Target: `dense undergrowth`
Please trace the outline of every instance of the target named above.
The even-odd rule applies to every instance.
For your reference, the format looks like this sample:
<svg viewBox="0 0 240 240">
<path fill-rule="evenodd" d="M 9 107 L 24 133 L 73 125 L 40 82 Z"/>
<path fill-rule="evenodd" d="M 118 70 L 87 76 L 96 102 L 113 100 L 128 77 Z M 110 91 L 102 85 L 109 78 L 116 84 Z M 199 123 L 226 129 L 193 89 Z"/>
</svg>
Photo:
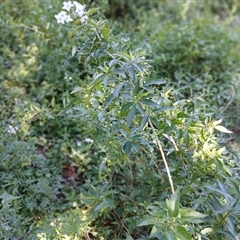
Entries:
<svg viewBox="0 0 240 240">
<path fill-rule="evenodd" d="M 85 2 L 89 19 L 86 23 L 72 22 L 60 26 L 54 17 L 62 8 L 62 1 L 33 1 L 3 1 L 0 6 L 1 45 L 0 70 L 1 109 L 0 114 L 0 185 L 0 239 L 198 239 L 237 239 L 240 231 L 239 212 L 240 206 L 239 201 L 240 105 L 239 58 L 240 42 L 239 20 L 240 4 L 236 1 L 213 1 L 197 3 L 193 1 L 147 1 L 100 0 Z"/>
</svg>

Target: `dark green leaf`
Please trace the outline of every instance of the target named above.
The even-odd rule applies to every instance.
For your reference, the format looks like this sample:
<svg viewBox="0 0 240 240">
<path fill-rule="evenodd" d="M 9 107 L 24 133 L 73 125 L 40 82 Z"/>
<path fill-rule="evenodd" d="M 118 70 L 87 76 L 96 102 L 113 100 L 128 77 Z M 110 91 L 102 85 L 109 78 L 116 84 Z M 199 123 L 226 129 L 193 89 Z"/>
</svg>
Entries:
<svg viewBox="0 0 240 240">
<path fill-rule="evenodd" d="M 140 102 L 144 104 L 145 105 L 147 105 L 151 107 L 159 107 L 159 105 L 153 101 L 149 99 L 140 99 Z"/>
<path fill-rule="evenodd" d="M 110 94 L 105 100 L 103 105 L 104 111 L 112 101 L 114 98 L 113 94 Z"/>
<path fill-rule="evenodd" d="M 125 104 L 124 104 L 121 109 L 121 115 L 123 113 L 130 108 L 133 104 L 133 102 L 129 102 Z"/>
<path fill-rule="evenodd" d="M 124 84 L 125 83 L 122 83 L 118 84 L 115 88 L 113 92 L 113 96 L 114 98 L 118 97 L 120 91 Z"/>
<path fill-rule="evenodd" d="M 190 116 L 189 115 L 182 112 L 180 112 L 177 114 L 177 118 L 189 118 Z"/>
<path fill-rule="evenodd" d="M 129 74 L 130 78 L 134 80 L 135 78 L 135 71 L 133 66 L 131 64 L 127 69 L 127 70 Z"/>
<path fill-rule="evenodd" d="M 148 121 L 148 115 L 145 115 L 142 119 L 140 127 L 141 131 L 143 129 Z"/>
<path fill-rule="evenodd" d="M 128 141 L 124 143 L 123 148 L 124 153 L 128 155 L 129 154 L 131 153 L 131 142 Z"/>
<path fill-rule="evenodd" d="M 130 127 L 136 112 L 136 104 L 134 104 L 131 108 L 127 116 L 127 127 Z"/>
</svg>

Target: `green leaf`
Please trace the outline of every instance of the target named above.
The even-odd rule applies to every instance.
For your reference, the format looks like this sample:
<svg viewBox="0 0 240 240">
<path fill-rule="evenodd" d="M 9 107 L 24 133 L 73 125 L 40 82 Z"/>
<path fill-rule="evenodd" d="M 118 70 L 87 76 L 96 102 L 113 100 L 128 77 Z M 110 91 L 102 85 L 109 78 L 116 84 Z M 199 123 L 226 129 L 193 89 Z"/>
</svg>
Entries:
<svg viewBox="0 0 240 240">
<path fill-rule="evenodd" d="M 112 101 L 114 98 L 113 94 L 110 94 L 105 100 L 103 105 L 104 111 Z"/>
<path fill-rule="evenodd" d="M 143 129 L 148 121 L 149 116 L 147 115 L 145 115 L 142 119 L 140 127 L 141 131 Z"/>
<path fill-rule="evenodd" d="M 114 90 L 113 93 L 114 98 L 118 97 L 120 91 L 124 84 L 125 83 L 121 83 L 117 85 Z"/>
<path fill-rule="evenodd" d="M 156 80 L 151 80 L 145 83 L 143 86 L 144 87 L 151 85 L 161 85 L 166 83 L 166 81 L 158 79 Z"/>
<path fill-rule="evenodd" d="M 72 58 L 74 56 L 77 50 L 77 48 L 74 44 L 72 47 Z"/>
<path fill-rule="evenodd" d="M 155 102 L 149 99 L 140 99 L 140 102 L 144 104 L 145 105 L 147 105 L 151 107 L 159 107 L 159 105 Z"/>
<path fill-rule="evenodd" d="M 123 148 L 124 153 L 128 155 L 129 154 L 131 153 L 131 143 L 132 142 L 128 141 L 124 143 Z"/>
<path fill-rule="evenodd" d="M 183 220 L 188 221 L 186 222 L 199 223 L 203 221 L 201 219 L 206 217 L 209 215 L 203 214 L 201 213 L 189 208 L 184 208 L 179 210 L 182 221 Z"/>
<path fill-rule="evenodd" d="M 190 240 L 192 239 L 191 236 L 184 227 L 180 226 L 177 226 L 175 230 L 176 237 L 180 240 Z"/>
<path fill-rule="evenodd" d="M 86 12 L 87 17 L 88 16 L 90 16 L 95 13 L 99 11 L 98 10 L 101 8 L 92 8 L 90 9 Z"/>
<path fill-rule="evenodd" d="M 165 233 L 167 240 L 177 240 L 176 236 L 174 231 L 170 230 L 171 231 L 168 231 Z"/>
<path fill-rule="evenodd" d="M 130 78 L 134 80 L 135 78 L 135 70 L 133 66 L 131 65 L 127 68 Z"/>
<path fill-rule="evenodd" d="M 81 87 L 80 86 L 76 86 L 72 92 L 69 93 L 72 94 L 73 94 L 77 92 L 81 91 Z"/>
<path fill-rule="evenodd" d="M 131 108 L 127 116 L 127 127 L 129 128 L 130 127 L 136 112 L 136 104 L 134 104 Z"/>
<path fill-rule="evenodd" d="M 131 107 L 134 103 L 133 102 L 129 102 L 125 104 L 124 104 L 121 109 L 121 115 L 123 113 Z"/>
<path fill-rule="evenodd" d="M 221 132 L 226 133 L 232 133 L 232 131 L 230 131 L 224 127 L 220 125 L 218 125 L 214 127 L 215 129 Z"/>
<path fill-rule="evenodd" d="M 180 196 L 180 192 L 177 190 L 171 197 L 168 201 L 168 199 L 166 199 L 166 203 L 168 208 L 168 215 L 171 217 L 177 217 L 179 213 L 179 206 Z"/>
<path fill-rule="evenodd" d="M 3 203 L 8 202 L 21 198 L 21 196 L 19 196 L 17 197 L 12 195 L 5 192 L 4 193 L 0 195 L 0 197 L 2 200 L 2 204 L 5 204 Z"/>
<path fill-rule="evenodd" d="M 141 65 L 142 64 L 134 63 L 132 64 L 137 68 L 139 72 L 143 73 L 144 71 Z"/>
<path fill-rule="evenodd" d="M 190 116 L 189 115 L 182 112 L 180 112 L 177 114 L 177 118 L 189 118 Z"/>
<path fill-rule="evenodd" d="M 101 29 L 101 32 L 105 41 L 108 42 L 109 42 L 109 28 L 105 27 Z"/>
</svg>

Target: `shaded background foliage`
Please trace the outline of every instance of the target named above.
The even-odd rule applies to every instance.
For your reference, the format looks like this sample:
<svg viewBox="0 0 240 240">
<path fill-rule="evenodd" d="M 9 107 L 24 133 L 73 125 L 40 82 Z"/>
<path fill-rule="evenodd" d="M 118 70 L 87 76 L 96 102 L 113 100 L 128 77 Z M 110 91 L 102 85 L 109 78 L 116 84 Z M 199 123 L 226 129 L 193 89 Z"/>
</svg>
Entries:
<svg viewBox="0 0 240 240">
<path fill-rule="evenodd" d="M 127 239 L 129 233 L 136 239 L 148 239 L 150 227 L 136 227 L 140 220 L 144 218 L 149 205 L 156 201 L 163 201 L 169 194 L 167 180 L 161 184 L 155 173 L 155 167 L 148 157 L 156 157 L 142 152 L 136 155 L 131 154 L 129 158 L 117 155 L 118 152 L 109 153 L 108 148 L 119 149 L 118 142 L 113 142 L 107 146 L 101 143 L 106 130 L 82 118 L 72 108 L 82 102 L 77 93 L 70 95 L 76 85 L 86 87 L 92 76 L 92 69 L 76 58 L 71 58 L 71 48 L 68 44 L 67 29 L 56 24 L 54 16 L 61 8 L 62 3 L 58 1 L 5 1 L 1 1 L 0 20 L 1 33 L 0 40 L 0 54 L 1 126 L 1 149 L 0 153 L 1 185 L 0 196 L 3 201 L 0 205 L 1 219 L 0 233 L 7 239 L 45 239 L 63 239 L 65 233 L 72 239 L 92 239 Z M 118 36 L 125 52 L 142 53 L 151 61 L 153 75 L 168 80 L 164 91 L 171 87 L 175 89 L 171 101 L 176 104 L 184 99 L 192 100 L 192 110 L 199 113 L 199 121 L 209 117 L 224 118 L 227 125 L 239 134 L 239 80 L 237 70 L 239 66 L 239 34 L 238 25 L 239 3 L 235 1 L 211 1 L 199 3 L 178 3 L 163 1 L 145 1 L 100 0 L 85 2 L 89 6 L 102 8 L 98 18 L 108 17 L 112 34 Z M 189 187 L 183 189 L 182 205 L 190 207 L 194 206 L 206 212 L 221 211 L 221 203 L 225 200 L 223 196 L 218 209 L 214 208 L 217 196 L 203 188 L 200 181 L 213 183 L 216 178 L 230 186 L 230 194 L 235 193 L 228 176 L 220 177 L 209 165 L 201 167 L 201 163 L 190 164 L 187 173 L 178 159 L 191 159 L 192 152 L 187 151 L 186 142 L 181 142 L 183 148 L 181 152 L 172 152 L 172 145 L 165 139 L 164 146 L 169 158 L 175 183 L 181 186 L 190 182 Z M 238 157 L 226 152 L 226 166 L 236 169 L 232 178 L 239 183 Z M 173 133 L 174 138 L 182 138 L 186 122 L 182 121 Z M 9 133 L 8 125 L 21 128 L 16 135 Z M 172 117 L 170 113 L 161 116 L 163 122 L 169 117 L 178 120 L 176 112 Z M 86 144 L 83 139 L 92 138 L 99 144 Z M 200 97 L 204 99 L 203 103 L 197 100 L 191 97 Z M 225 135 L 219 135 L 217 140 L 225 140 Z M 183 104 L 179 110 L 191 109 Z M 162 129 L 167 135 L 167 123 Z M 104 161 L 107 155 L 111 161 Z M 206 202 L 207 195 L 212 201 Z M 238 151 L 236 141 L 233 146 Z M 77 208 L 73 207 L 73 202 L 77 203 Z M 201 175 L 195 175 L 200 170 Z M 159 162 L 159 169 L 163 168 Z"/>
</svg>

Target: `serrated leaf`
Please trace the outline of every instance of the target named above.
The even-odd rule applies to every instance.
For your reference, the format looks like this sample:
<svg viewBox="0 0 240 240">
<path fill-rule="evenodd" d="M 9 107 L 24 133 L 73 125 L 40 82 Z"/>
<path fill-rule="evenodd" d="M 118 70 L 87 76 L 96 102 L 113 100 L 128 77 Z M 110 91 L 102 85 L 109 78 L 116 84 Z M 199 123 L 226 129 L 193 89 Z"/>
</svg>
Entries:
<svg viewBox="0 0 240 240">
<path fill-rule="evenodd" d="M 145 83 L 143 86 L 144 87 L 151 85 L 161 85 L 166 83 L 166 81 L 158 79 L 156 80 L 151 80 Z"/>
<path fill-rule="evenodd" d="M 168 208 L 168 215 L 171 217 L 177 217 L 179 213 L 179 208 L 180 194 L 178 190 L 171 196 L 171 198 L 170 199 L 166 199 L 166 203 Z"/>
<path fill-rule="evenodd" d="M 215 129 L 221 132 L 226 133 L 232 133 L 232 131 L 230 131 L 224 127 L 220 125 L 218 125 L 214 127 Z"/>
<path fill-rule="evenodd" d="M 190 240 L 192 239 L 191 236 L 184 227 L 180 226 L 177 226 L 175 230 L 176 237 L 181 240 Z"/>
<path fill-rule="evenodd" d="M 131 108 L 127 116 L 127 127 L 129 128 L 130 127 L 136 112 L 136 104 L 134 104 Z"/>
</svg>

